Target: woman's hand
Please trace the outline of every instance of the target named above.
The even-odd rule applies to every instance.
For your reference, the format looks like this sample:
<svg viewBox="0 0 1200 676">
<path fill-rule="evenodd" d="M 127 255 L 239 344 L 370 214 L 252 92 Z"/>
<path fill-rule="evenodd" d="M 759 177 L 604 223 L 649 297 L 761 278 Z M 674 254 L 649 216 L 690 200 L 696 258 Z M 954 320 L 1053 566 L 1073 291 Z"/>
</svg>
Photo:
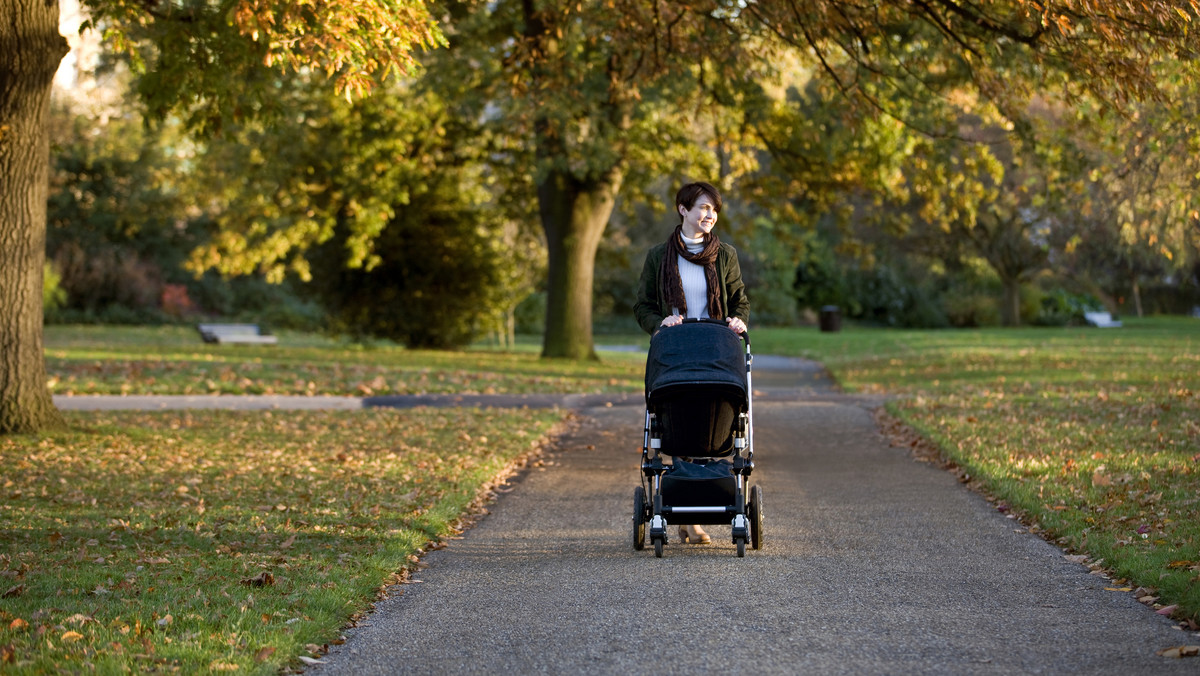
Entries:
<svg viewBox="0 0 1200 676">
<path fill-rule="evenodd" d="M 661 326 L 664 327 L 676 326 L 681 324 L 683 320 L 682 316 L 678 314 L 673 314 L 664 318 L 661 323 Z"/>
<path fill-rule="evenodd" d="M 726 320 L 730 328 L 739 334 L 745 333 L 747 328 L 744 322 L 740 319 L 736 317 L 730 317 Z"/>
</svg>

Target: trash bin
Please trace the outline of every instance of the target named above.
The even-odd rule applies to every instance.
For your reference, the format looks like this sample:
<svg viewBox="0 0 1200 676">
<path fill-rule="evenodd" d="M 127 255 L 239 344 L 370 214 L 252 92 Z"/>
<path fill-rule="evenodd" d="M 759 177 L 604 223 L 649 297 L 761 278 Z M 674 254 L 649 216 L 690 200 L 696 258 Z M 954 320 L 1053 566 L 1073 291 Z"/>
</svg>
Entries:
<svg viewBox="0 0 1200 676">
<path fill-rule="evenodd" d="M 828 305 L 821 308 L 819 314 L 819 326 L 821 332 L 836 332 L 840 331 L 841 318 L 839 306 Z"/>
</svg>

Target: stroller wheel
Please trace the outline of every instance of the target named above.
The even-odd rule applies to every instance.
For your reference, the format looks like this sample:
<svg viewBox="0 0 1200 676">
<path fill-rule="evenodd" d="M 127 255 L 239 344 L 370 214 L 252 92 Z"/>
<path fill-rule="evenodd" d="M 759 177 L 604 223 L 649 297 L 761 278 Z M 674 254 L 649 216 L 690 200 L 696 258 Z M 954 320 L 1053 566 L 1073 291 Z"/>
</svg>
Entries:
<svg viewBox="0 0 1200 676">
<path fill-rule="evenodd" d="M 758 550 L 762 548 L 764 541 L 764 535 L 763 531 L 764 517 L 761 487 L 756 485 L 751 489 L 748 509 L 748 513 L 751 529 L 751 549 Z"/>
<path fill-rule="evenodd" d="M 655 553 L 656 558 L 662 558 L 663 554 L 664 544 L 664 538 L 660 537 L 653 538 L 654 543 Z"/>
<path fill-rule="evenodd" d="M 737 556 L 741 558 L 745 556 L 746 542 L 746 538 L 737 538 L 736 543 Z"/>
<path fill-rule="evenodd" d="M 634 498 L 633 525 L 633 546 L 635 550 L 643 550 L 645 545 L 646 527 L 647 522 L 646 515 L 646 507 L 645 492 L 643 486 L 639 486 L 635 489 Z"/>
</svg>

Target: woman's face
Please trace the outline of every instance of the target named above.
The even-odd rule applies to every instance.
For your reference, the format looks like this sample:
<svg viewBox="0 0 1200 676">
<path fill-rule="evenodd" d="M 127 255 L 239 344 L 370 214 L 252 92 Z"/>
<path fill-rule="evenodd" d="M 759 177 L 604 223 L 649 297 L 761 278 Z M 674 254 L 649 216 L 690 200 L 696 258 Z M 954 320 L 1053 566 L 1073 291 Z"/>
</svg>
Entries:
<svg viewBox="0 0 1200 676">
<path fill-rule="evenodd" d="M 682 226 L 682 235 L 693 239 L 707 233 L 711 232 L 717 222 L 718 214 L 714 204 L 709 196 L 701 194 L 695 201 L 691 209 L 687 209 L 684 205 L 678 205 L 678 209 L 683 219 Z"/>
</svg>

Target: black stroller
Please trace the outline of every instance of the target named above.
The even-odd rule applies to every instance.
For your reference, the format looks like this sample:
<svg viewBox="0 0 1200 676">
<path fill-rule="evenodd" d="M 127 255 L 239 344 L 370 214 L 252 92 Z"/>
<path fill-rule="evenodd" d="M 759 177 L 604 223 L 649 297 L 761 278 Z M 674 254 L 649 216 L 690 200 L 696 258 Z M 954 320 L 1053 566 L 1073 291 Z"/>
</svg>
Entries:
<svg viewBox="0 0 1200 676">
<path fill-rule="evenodd" d="M 685 319 L 682 325 L 657 332 L 651 340 L 645 374 L 646 417 L 641 466 L 643 478 L 634 495 L 633 544 L 637 551 L 645 547 L 648 526 L 656 557 L 662 557 L 667 538 L 668 520 L 685 524 L 732 524 L 732 539 L 739 557 L 744 557 L 747 543 L 757 551 L 763 544 L 762 488 L 746 486 L 753 469 L 751 363 L 749 334 L 736 334 L 721 320 Z"/>
</svg>

